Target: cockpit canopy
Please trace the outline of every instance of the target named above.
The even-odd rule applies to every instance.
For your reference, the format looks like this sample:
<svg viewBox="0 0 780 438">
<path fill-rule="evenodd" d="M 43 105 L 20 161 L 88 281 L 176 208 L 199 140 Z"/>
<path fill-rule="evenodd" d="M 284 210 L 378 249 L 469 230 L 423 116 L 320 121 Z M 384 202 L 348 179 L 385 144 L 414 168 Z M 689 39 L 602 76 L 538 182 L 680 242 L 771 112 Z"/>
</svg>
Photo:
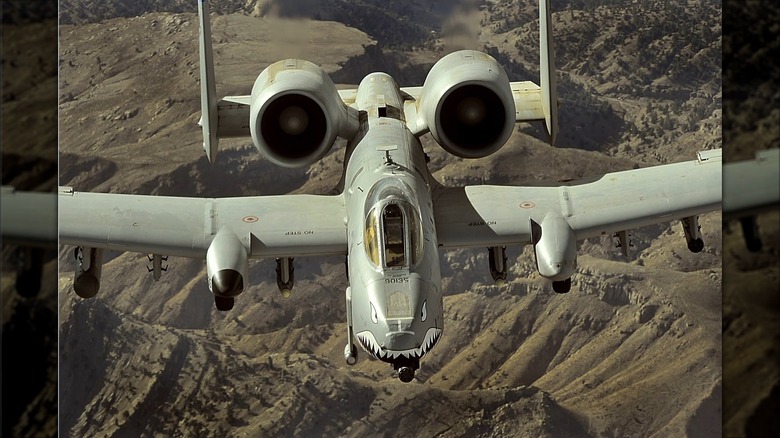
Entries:
<svg viewBox="0 0 780 438">
<path fill-rule="evenodd" d="M 364 245 L 369 259 L 375 266 L 387 269 L 403 269 L 417 264 L 421 258 L 423 243 L 420 216 L 415 204 L 411 202 L 412 193 L 407 185 L 395 178 L 386 178 L 375 185 L 369 193 L 366 205 L 368 211 L 366 215 L 364 233 Z"/>
</svg>

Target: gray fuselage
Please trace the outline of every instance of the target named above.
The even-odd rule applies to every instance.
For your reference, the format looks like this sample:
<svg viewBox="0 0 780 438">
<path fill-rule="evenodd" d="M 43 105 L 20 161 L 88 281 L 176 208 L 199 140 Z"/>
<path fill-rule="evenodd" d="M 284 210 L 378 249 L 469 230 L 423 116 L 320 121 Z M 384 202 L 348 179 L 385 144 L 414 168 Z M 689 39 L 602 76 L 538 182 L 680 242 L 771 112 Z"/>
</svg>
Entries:
<svg viewBox="0 0 780 438">
<path fill-rule="evenodd" d="M 418 139 L 409 131 L 403 118 L 403 101 L 396 83 L 388 74 L 372 73 L 362 81 L 357 91 L 356 106 L 361 112 L 359 133 L 348 146 L 345 174 L 345 199 L 348 215 L 348 265 L 350 286 L 347 292 L 348 320 L 360 344 L 367 352 L 384 361 L 396 364 L 410 360 L 416 363 L 440 338 L 443 327 L 443 316 L 440 269 L 431 194 L 432 177 L 427 169 L 426 156 Z"/>
</svg>

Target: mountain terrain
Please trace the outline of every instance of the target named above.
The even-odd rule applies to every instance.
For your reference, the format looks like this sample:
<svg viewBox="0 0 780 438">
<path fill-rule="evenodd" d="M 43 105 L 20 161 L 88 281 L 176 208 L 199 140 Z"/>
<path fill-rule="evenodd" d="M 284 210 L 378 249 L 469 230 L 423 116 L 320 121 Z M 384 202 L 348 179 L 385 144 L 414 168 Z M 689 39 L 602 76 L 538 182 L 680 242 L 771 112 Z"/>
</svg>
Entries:
<svg viewBox="0 0 780 438">
<path fill-rule="evenodd" d="M 400 384 L 387 365 L 363 357 L 354 368 L 343 364 L 342 350 L 346 335 L 343 295 L 346 283 L 342 258 L 296 258 L 297 283 L 292 297 L 284 300 L 275 288 L 273 261 L 250 264 L 250 285 L 229 313 L 216 312 L 206 286 L 204 262 L 172 258 L 160 282 L 154 283 L 142 254 L 106 254 L 101 294 L 87 301 L 73 295 L 71 248 L 60 250 L 60 431 L 67 436 L 141 435 L 312 435 L 416 434 L 561 436 L 719 434 L 721 410 L 721 214 L 713 212 L 700 218 L 707 245 L 703 254 L 689 254 L 678 223 L 633 230 L 632 257 L 619 255 L 609 238 L 582 242 L 572 293 L 558 296 L 536 272 L 531 248 L 510 248 L 510 280 L 502 287 L 491 284 L 485 251 L 449 251 L 441 253 L 446 318 L 444 339 L 424 360 L 414 384 Z M 485 159 L 465 161 L 446 155 L 427 135 L 423 140 L 434 176 L 444 184 L 518 184 L 569 179 L 694 158 L 696 150 L 720 147 L 719 5 L 708 2 L 680 11 L 633 9 L 619 2 L 605 2 L 593 10 L 571 4 L 554 14 L 562 131 L 556 148 L 539 141 L 539 127 L 522 124 L 502 150 Z M 216 164 L 209 165 L 200 147 L 196 14 L 165 8 L 80 18 L 64 1 L 60 11 L 71 15 L 60 28 L 60 182 L 77 190 L 188 196 L 227 196 L 281 193 L 328 193 L 340 178 L 344 144 L 339 141 L 321 162 L 299 171 L 278 168 L 265 161 L 246 140 L 225 141 Z M 537 79 L 538 57 L 534 4 L 522 9 L 503 2 L 446 8 L 415 23 L 426 30 L 424 39 L 389 40 L 345 19 L 347 25 L 287 11 L 247 2 L 247 8 L 212 17 L 219 95 L 248 94 L 255 76 L 267 65 L 291 52 L 321 65 L 342 86 L 354 85 L 370 70 L 387 70 L 405 85 L 420 85 L 433 62 L 458 45 L 487 50 L 503 62 L 512 80 Z M 692 33 L 708 27 L 714 32 L 708 40 L 683 45 L 696 56 L 672 57 L 665 66 L 618 50 L 632 35 L 631 23 L 648 27 L 647 43 L 670 53 L 687 41 L 653 33 L 664 25 L 668 33 L 680 32 L 695 20 Z M 676 72 L 661 92 L 650 92 L 670 71 Z M 581 30 L 582 47 L 572 48 L 577 29 Z M 86 11 L 100 12 L 85 2 L 71 2 Z M 371 19 L 371 6 L 364 7 L 365 21 Z M 649 71 L 633 68 L 641 61 Z"/>
</svg>

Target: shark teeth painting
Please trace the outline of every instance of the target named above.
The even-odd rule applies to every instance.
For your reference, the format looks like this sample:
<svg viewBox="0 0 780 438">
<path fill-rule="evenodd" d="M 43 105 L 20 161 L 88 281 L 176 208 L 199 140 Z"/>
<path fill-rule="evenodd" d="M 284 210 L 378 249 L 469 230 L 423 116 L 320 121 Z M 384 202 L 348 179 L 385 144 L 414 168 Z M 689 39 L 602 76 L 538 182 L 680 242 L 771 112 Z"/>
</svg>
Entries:
<svg viewBox="0 0 780 438">
<path fill-rule="evenodd" d="M 381 360 L 393 360 L 402 357 L 408 359 L 420 359 L 431 350 L 441 337 L 442 330 L 438 328 L 429 328 L 422 343 L 418 348 L 403 350 L 389 350 L 383 347 L 376 339 L 371 331 L 365 331 L 355 334 L 362 348 L 368 353 Z"/>
</svg>

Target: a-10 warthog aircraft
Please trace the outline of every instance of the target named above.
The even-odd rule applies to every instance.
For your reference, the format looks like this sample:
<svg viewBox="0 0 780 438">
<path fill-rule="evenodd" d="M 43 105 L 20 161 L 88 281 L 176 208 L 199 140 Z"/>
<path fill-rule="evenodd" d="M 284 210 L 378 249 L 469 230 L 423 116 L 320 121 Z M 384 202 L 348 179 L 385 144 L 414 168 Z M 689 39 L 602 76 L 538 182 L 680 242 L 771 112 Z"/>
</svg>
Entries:
<svg viewBox="0 0 780 438">
<path fill-rule="evenodd" d="M 76 246 L 77 269 L 73 288 L 82 298 L 98 293 L 103 249 L 150 253 L 154 278 L 160 278 L 165 256 L 206 259 L 208 284 L 219 310 L 231 310 L 235 299 L 248 285 L 248 259 L 276 258 L 277 282 L 282 293 L 289 293 L 294 284 L 293 259 L 298 256 L 346 255 L 349 286 L 346 290 L 347 339 L 344 355 L 348 365 L 357 362 L 357 343 L 371 356 L 391 364 L 402 382 L 412 381 L 421 359 L 442 337 L 444 322 L 439 253 L 440 248 L 488 247 L 491 277 L 503 282 L 507 273 L 505 250 L 507 245 L 534 245 L 539 275 L 551 280 L 555 292 L 569 292 L 577 258 L 577 240 L 607 234 L 616 235 L 627 248 L 626 229 L 681 219 L 690 250 L 697 252 L 703 247 L 696 215 L 721 208 L 721 151 L 704 151 L 693 161 L 608 174 L 586 182 L 548 187 L 492 186 L 444 187 L 432 178 L 419 137 L 427 132 L 448 152 L 462 158 L 484 157 L 504 146 L 518 121 L 542 121 L 553 144 L 558 129 L 549 0 L 540 0 L 540 84 L 510 81 L 500 64 L 488 54 L 470 50 L 457 51 L 442 58 L 431 69 L 422 87 L 400 87 L 387 73 L 369 73 L 355 90 L 338 90 L 325 71 L 305 60 L 289 59 L 273 63 L 259 74 L 249 96 L 216 97 L 208 2 L 200 0 L 200 63 L 204 149 L 212 162 L 216 159 L 219 138 L 247 136 L 269 161 L 285 167 L 307 166 L 324 157 L 338 136 L 348 141 L 343 177 L 336 195 L 254 196 L 216 199 L 88 193 L 62 188 L 59 197 L 59 242 Z"/>
</svg>

